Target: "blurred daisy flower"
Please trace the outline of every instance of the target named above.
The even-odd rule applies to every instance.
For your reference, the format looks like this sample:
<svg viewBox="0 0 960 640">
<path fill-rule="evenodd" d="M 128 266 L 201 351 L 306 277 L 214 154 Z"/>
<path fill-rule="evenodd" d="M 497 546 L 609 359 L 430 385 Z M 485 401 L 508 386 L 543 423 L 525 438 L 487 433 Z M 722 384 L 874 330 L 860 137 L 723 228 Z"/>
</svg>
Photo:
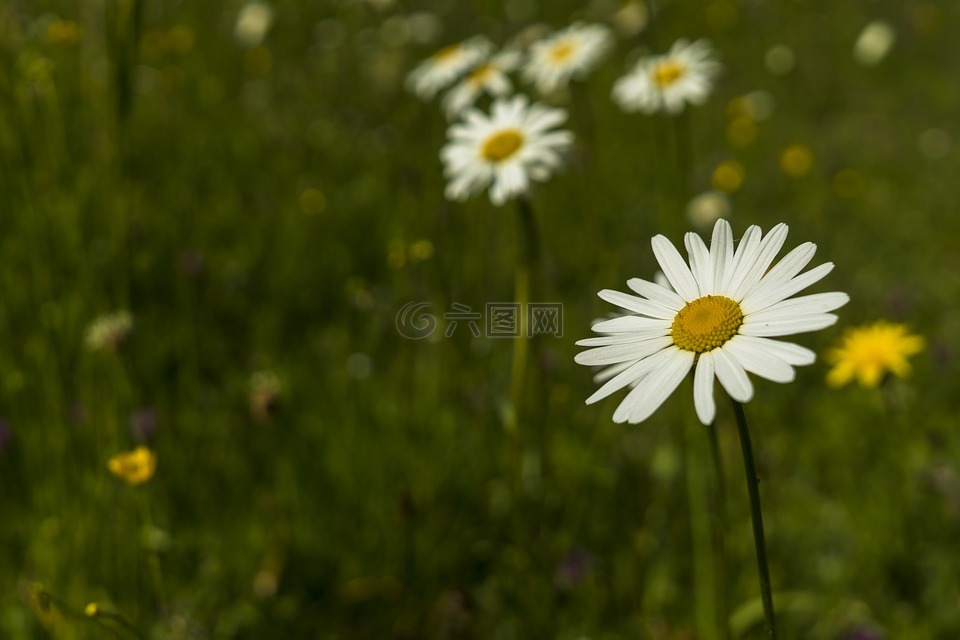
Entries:
<svg viewBox="0 0 960 640">
<path fill-rule="evenodd" d="M 108 469 L 114 475 L 130 485 L 139 485 L 147 482 L 153 477 L 156 467 L 156 454 L 145 446 L 138 446 L 134 450 L 114 455 L 108 462 Z"/>
<path fill-rule="evenodd" d="M 461 43 L 447 46 L 419 64 L 407 77 L 407 87 L 424 100 L 432 99 L 439 91 L 446 88 L 468 70 L 482 62 L 492 52 L 493 46 L 485 37 L 477 36 Z"/>
<path fill-rule="evenodd" d="M 466 109 L 472 106 L 481 94 L 486 93 L 495 97 L 502 97 L 510 94 L 513 88 L 507 74 L 516 69 L 520 62 L 520 53 L 516 51 L 505 51 L 489 59 L 476 67 L 444 97 L 442 104 L 449 118 L 454 118 Z"/>
<path fill-rule="evenodd" d="M 244 5 L 239 12 L 234 29 L 234 37 L 239 44 L 246 48 L 251 48 L 261 44 L 273 23 L 274 13 L 272 7 L 264 2 L 254 1 Z"/>
<path fill-rule="evenodd" d="M 594 69 L 612 46 L 613 38 L 609 29 L 601 25 L 589 25 L 581 23 L 574 23 L 568 27 L 530 45 L 529 57 L 523 70 L 524 78 L 535 85 L 537 91 L 543 94 L 549 94 L 567 85 L 572 77 L 581 79 Z"/>
<path fill-rule="evenodd" d="M 117 352 L 127 339 L 133 328 L 133 316 L 127 311 L 120 311 L 110 314 L 102 315 L 94 320 L 88 328 L 85 335 L 85 344 L 92 351 Z"/>
<path fill-rule="evenodd" d="M 633 314 L 595 324 L 593 330 L 604 335 L 579 341 L 578 346 L 594 347 L 575 356 L 579 364 L 608 367 L 598 376 L 607 382 L 585 401 L 590 405 L 623 388 L 632 387 L 613 415 L 614 422 L 640 423 L 650 416 L 694 368 L 694 406 L 701 423 L 712 424 L 716 411 L 713 390 L 714 376 L 734 400 L 747 403 L 753 396 L 753 386 L 746 372 L 780 383 L 793 381 L 796 366 L 813 364 L 815 352 L 795 344 L 769 338 L 818 330 L 834 324 L 838 317 L 830 312 L 849 302 L 848 294 L 836 292 L 790 297 L 818 281 L 834 268 L 831 262 L 799 274 L 815 255 L 816 244 L 804 243 L 773 264 L 787 237 L 787 225 L 778 223 L 765 237 L 758 226 L 749 227 L 735 250 L 730 223 L 722 219 L 715 223 L 710 250 L 696 233 L 687 233 L 684 240 L 691 264 L 687 264 L 672 243 L 661 234 L 652 239 L 653 252 L 672 288 L 635 278 L 626 283 L 639 297 L 605 289 L 598 294 L 601 298 Z"/>
<path fill-rule="evenodd" d="M 718 219 L 728 217 L 732 207 L 728 196 L 720 191 L 708 191 L 693 198 L 687 205 L 687 219 L 698 229 L 710 228 Z"/>
<path fill-rule="evenodd" d="M 878 321 L 872 324 L 849 329 L 845 333 L 839 346 L 829 351 L 825 359 L 834 366 L 827 375 L 827 384 L 832 387 L 844 386 L 855 378 L 863 388 L 873 388 L 879 385 L 888 371 L 902 378 L 910 374 L 911 368 L 907 358 L 918 353 L 924 349 L 925 341 L 923 337 L 909 334 L 907 325 Z"/>
<path fill-rule="evenodd" d="M 863 66 L 874 66 L 885 58 L 895 43 L 896 33 L 889 23 L 878 20 L 866 25 L 856 40 L 853 51 L 854 58 Z"/>
<path fill-rule="evenodd" d="M 530 104 L 525 96 L 520 95 L 505 99 L 499 99 L 494 102 L 489 116 L 476 109 L 466 112 L 464 120 L 448 129 L 449 143 L 439 152 L 448 181 L 446 197 L 453 200 L 464 200 L 490 186 L 490 200 L 499 207 L 509 199 L 529 192 L 531 181 L 545 181 L 560 164 L 562 155 L 572 143 L 573 134 L 565 130 L 555 130 L 556 126 L 564 122 L 568 116 L 564 110 L 547 107 L 538 103 Z"/>
<path fill-rule="evenodd" d="M 634 68 L 615 83 L 612 94 L 613 99 L 624 111 L 651 114 L 661 111 L 671 114 L 677 114 L 683 111 L 686 103 L 697 105 L 703 103 L 711 91 L 714 77 L 720 71 L 720 64 L 711 58 L 712 49 L 708 41 L 702 39 L 692 43 L 685 40 L 678 40 L 665 55 L 644 57 L 637 62 Z"/>
</svg>

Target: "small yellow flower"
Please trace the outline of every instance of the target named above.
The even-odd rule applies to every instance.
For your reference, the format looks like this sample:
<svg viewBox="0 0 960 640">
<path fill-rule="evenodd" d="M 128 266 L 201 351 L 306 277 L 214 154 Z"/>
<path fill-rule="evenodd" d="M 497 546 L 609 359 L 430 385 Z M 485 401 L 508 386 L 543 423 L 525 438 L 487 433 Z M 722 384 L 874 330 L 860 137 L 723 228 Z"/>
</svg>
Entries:
<svg viewBox="0 0 960 640">
<path fill-rule="evenodd" d="M 47 26 L 46 39 L 49 43 L 65 46 L 72 46 L 77 44 L 82 40 L 83 34 L 83 29 L 80 25 L 73 21 L 67 20 L 56 20 Z"/>
<path fill-rule="evenodd" d="M 100 609 L 97 603 L 93 602 L 87 604 L 84 610 L 85 615 L 89 617 L 96 617 L 100 614 Z"/>
<path fill-rule="evenodd" d="M 716 167 L 712 175 L 711 181 L 714 188 L 727 193 L 733 193 L 740 189 L 745 179 L 745 170 L 742 164 L 735 160 L 725 160 Z"/>
<path fill-rule="evenodd" d="M 862 387 L 873 388 L 880 384 L 886 372 L 891 372 L 900 377 L 905 377 L 910 373 L 911 367 L 906 358 L 921 351 L 925 345 L 924 337 L 909 334 L 907 325 L 878 321 L 876 323 L 846 330 L 840 346 L 827 353 L 827 361 L 835 365 L 827 375 L 828 386 L 839 387 L 849 383 L 856 378 Z"/>
<path fill-rule="evenodd" d="M 793 144 L 784 149 L 780 157 L 780 167 L 783 172 L 792 177 L 799 178 L 808 174 L 813 167 L 814 159 L 812 152 L 808 147 L 802 144 Z"/>
<path fill-rule="evenodd" d="M 138 446 L 134 450 L 117 454 L 108 461 L 108 468 L 114 475 L 131 485 L 140 485 L 150 480 L 154 474 L 156 467 L 156 454 L 145 446 Z"/>
</svg>

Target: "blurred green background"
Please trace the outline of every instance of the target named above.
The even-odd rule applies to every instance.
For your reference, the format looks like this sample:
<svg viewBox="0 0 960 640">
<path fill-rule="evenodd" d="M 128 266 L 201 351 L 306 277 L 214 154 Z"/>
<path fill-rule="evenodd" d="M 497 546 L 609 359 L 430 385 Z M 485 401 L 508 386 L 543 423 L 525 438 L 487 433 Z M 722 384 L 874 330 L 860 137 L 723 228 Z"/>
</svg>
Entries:
<svg viewBox="0 0 960 640">
<path fill-rule="evenodd" d="M 721 502 L 704 429 L 695 422 L 689 382 L 642 426 L 613 425 L 614 399 L 584 407 L 595 385 L 573 358 L 593 319 L 613 310 L 594 294 L 656 271 L 648 238 L 693 229 L 666 177 L 688 148 L 687 196 L 725 186 L 735 233 L 784 221 L 791 226 L 788 248 L 810 239 L 837 268 L 817 289 L 850 292 L 839 326 L 795 340 L 824 354 L 846 327 L 883 318 L 907 323 L 929 343 L 908 380 L 892 379 L 878 389 L 827 389 L 821 360 L 784 387 L 760 380 L 747 412 L 753 429 L 782 637 L 860 640 L 960 638 L 960 397 L 956 392 L 960 338 L 960 221 L 956 195 L 960 4 L 882 0 L 672 0 L 647 4 L 556 0 L 273 2 L 271 25 L 259 43 L 236 36 L 241 2 L 153 0 L 6 1 L 0 16 L 0 638 L 469 638 L 581 640 L 722 638 L 701 619 L 705 592 L 730 609 L 734 637 L 762 638 L 753 544 L 733 415 L 718 393 L 718 432 L 727 497 Z M 570 110 L 576 141 L 568 166 L 531 198 L 542 232 L 543 268 L 533 300 L 563 303 L 564 336 L 534 339 L 518 437 L 508 431 L 512 341 L 472 337 L 465 327 L 443 338 L 442 313 L 458 302 L 472 307 L 512 299 L 517 239 L 514 206 L 492 207 L 485 194 L 463 204 L 446 202 L 438 153 L 448 125 L 437 103 L 424 104 L 402 87 L 407 72 L 441 46 L 481 33 L 502 46 L 534 24 L 558 29 L 577 19 L 609 25 L 617 45 L 592 76 L 549 101 Z M 670 118 L 622 114 L 609 99 L 611 86 L 640 51 L 663 52 L 677 38 L 710 38 L 725 69 L 710 100 L 681 117 L 687 147 L 677 147 Z M 107 472 L 109 457 L 145 442 L 157 454 L 157 474 L 143 486 L 128 486 Z M 83 338 L 94 319 L 127 308 L 134 328 L 118 350 L 90 350 Z M 407 301 L 428 301 L 442 326 L 426 341 L 405 340 L 395 328 L 396 314 Z M 857 36 L 875 19 L 892 27 L 897 39 L 888 56 L 867 66 L 852 55 Z M 726 511 L 726 574 L 697 536 Z M 742 105 L 762 91 L 763 118 Z"/>
</svg>

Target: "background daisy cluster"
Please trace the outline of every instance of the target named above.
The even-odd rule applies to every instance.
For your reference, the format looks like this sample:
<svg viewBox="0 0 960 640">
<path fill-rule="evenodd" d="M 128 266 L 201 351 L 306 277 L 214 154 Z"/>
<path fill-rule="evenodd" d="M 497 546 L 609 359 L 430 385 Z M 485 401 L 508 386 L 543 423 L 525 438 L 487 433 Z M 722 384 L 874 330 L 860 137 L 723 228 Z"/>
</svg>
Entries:
<svg viewBox="0 0 960 640">
<path fill-rule="evenodd" d="M 136 637 L 165 638 L 708 638 L 694 611 L 696 532 L 717 506 L 696 500 L 711 474 L 686 460 L 709 460 L 688 381 L 643 425 L 614 424 L 615 401 L 583 405 L 596 386 L 574 358 L 593 321 L 611 310 L 595 293 L 656 272 L 648 239 L 661 232 L 679 246 L 684 230 L 708 231 L 718 214 L 730 219 L 735 234 L 787 221 L 792 245 L 810 239 L 837 268 L 815 291 L 849 292 L 838 326 L 796 339 L 821 357 L 787 386 L 754 379 L 758 397 L 747 407 L 755 440 L 781 637 L 829 639 L 960 638 L 960 437 L 957 432 L 960 331 L 960 229 L 952 186 L 960 165 L 957 148 L 959 8 L 950 3 L 822 0 L 504 1 L 323 0 L 317 3 L 137 0 L 83 3 L 0 4 L 0 291 L 0 638 Z M 563 89 L 542 93 L 515 67 L 510 90 L 569 114 L 562 128 L 574 134 L 562 168 L 531 195 L 542 234 L 543 277 L 537 301 L 563 303 L 564 338 L 539 338 L 531 365 L 523 446 L 506 436 L 513 343 L 474 336 L 463 326 L 444 338 L 444 311 L 512 299 L 516 247 L 515 207 L 493 205 L 485 194 L 451 203 L 438 151 L 447 143 L 446 90 L 425 106 L 407 87 L 409 73 L 441 47 L 482 36 L 498 51 L 515 42 L 525 52 L 546 35 L 577 22 L 606 28 L 610 47 L 592 72 Z M 614 86 L 641 58 L 705 38 L 724 68 L 706 102 L 675 116 L 626 113 L 610 97 Z M 730 607 L 732 637 L 759 637 L 762 617 L 733 417 L 719 402 L 716 429 L 728 483 L 728 573 L 715 583 Z M 876 321 L 906 323 L 924 347 L 881 324 L 911 351 L 912 372 L 866 388 L 823 361 L 848 328 Z M 407 340 L 396 332 L 396 313 L 409 301 L 428 302 L 440 326 L 427 340 Z"/>
</svg>

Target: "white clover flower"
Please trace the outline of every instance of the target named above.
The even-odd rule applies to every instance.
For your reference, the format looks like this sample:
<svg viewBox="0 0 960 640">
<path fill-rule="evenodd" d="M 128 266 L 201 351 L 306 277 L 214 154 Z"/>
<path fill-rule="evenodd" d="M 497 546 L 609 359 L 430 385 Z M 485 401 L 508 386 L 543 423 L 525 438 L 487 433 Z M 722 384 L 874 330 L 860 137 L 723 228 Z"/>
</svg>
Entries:
<svg viewBox="0 0 960 640">
<path fill-rule="evenodd" d="M 133 329 L 133 316 L 126 310 L 100 316 L 88 326 L 85 336 L 85 345 L 92 351 L 100 351 L 115 352 L 119 350 Z"/>
<path fill-rule="evenodd" d="M 536 103 L 530 105 L 526 96 L 518 95 L 511 98 L 499 99 L 494 102 L 489 116 L 474 108 L 467 111 L 463 120 L 447 129 L 449 142 L 439 152 L 448 181 L 446 196 L 453 200 L 464 200 L 490 186 L 490 200 L 498 207 L 509 199 L 529 192 L 532 181 L 545 181 L 561 164 L 563 153 L 572 145 L 573 135 L 570 131 L 554 129 L 567 119 L 565 110 L 552 108 Z"/>
<path fill-rule="evenodd" d="M 425 100 L 432 99 L 439 91 L 446 88 L 468 70 L 483 61 L 493 49 L 493 45 L 484 37 L 477 36 L 463 42 L 445 47 L 429 58 L 421 62 L 407 77 L 407 88 Z"/>
<path fill-rule="evenodd" d="M 727 217 L 732 209 L 729 197 L 721 191 L 712 190 L 701 194 L 693 198 L 687 205 L 687 219 L 698 229 L 708 228 L 721 218 Z"/>
<path fill-rule="evenodd" d="M 891 25 L 883 21 L 877 20 L 866 25 L 856 40 L 853 50 L 854 59 L 864 66 L 874 66 L 883 60 L 892 48 L 896 39 L 896 33 Z"/>
<path fill-rule="evenodd" d="M 455 117 L 474 104 L 481 94 L 486 93 L 495 97 L 502 97 L 508 95 L 514 89 L 507 74 L 516 69 L 520 61 L 520 53 L 516 51 L 505 51 L 493 57 L 477 66 L 443 98 L 442 104 L 449 118 Z"/>
<path fill-rule="evenodd" d="M 237 41 L 241 46 L 249 48 L 259 45 L 263 41 L 273 22 L 274 12 L 270 5 L 263 2 L 255 1 L 244 5 L 238 15 L 234 30 L 234 35 Z"/>
<path fill-rule="evenodd" d="M 578 346 L 594 347 L 575 356 L 579 364 L 608 367 L 596 376 L 605 383 L 586 401 L 589 405 L 623 388 L 632 387 L 613 415 L 614 422 L 639 423 L 650 417 L 694 367 L 694 406 L 701 423 L 710 424 L 715 417 L 714 376 L 733 399 L 745 403 L 753 397 L 753 386 L 746 372 L 780 383 L 793 381 L 796 366 L 813 364 L 816 355 L 809 348 L 769 338 L 818 330 L 834 324 L 838 317 L 830 312 L 848 303 L 847 293 L 834 292 L 791 297 L 826 276 L 834 268 L 831 262 L 799 274 L 815 255 L 816 244 L 804 243 L 773 264 L 787 237 L 787 226 L 779 223 L 764 238 L 758 226 L 749 226 L 735 252 L 731 226 L 723 219 L 716 222 L 709 251 L 697 233 L 687 233 L 684 239 L 690 261 L 689 267 L 669 239 L 659 234 L 651 240 L 654 253 L 673 290 L 635 277 L 626 284 L 641 297 L 610 290 L 600 291 L 599 297 L 633 314 L 595 324 L 593 330 L 604 335 L 579 341 Z"/>
<path fill-rule="evenodd" d="M 613 43 L 613 38 L 609 29 L 601 25 L 588 25 L 581 23 L 574 23 L 568 27 L 530 45 L 529 58 L 523 70 L 524 79 L 534 84 L 539 93 L 548 94 L 566 86 L 572 78 L 582 79 L 593 70 L 611 48 Z"/>
<path fill-rule="evenodd" d="M 677 41 L 666 55 L 644 57 L 638 61 L 634 68 L 615 83 L 611 97 L 624 111 L 651 114 L 661 111 L 671 114 L 681 113 L 687 103 L 700 104 L 704 102 L 712 89 L 713 79 L 720 69 L 720 64 L 711 59 L 712 51 L 708 41 L 702 39 L 692 43 L 682 40 Z"/>
</svg>

